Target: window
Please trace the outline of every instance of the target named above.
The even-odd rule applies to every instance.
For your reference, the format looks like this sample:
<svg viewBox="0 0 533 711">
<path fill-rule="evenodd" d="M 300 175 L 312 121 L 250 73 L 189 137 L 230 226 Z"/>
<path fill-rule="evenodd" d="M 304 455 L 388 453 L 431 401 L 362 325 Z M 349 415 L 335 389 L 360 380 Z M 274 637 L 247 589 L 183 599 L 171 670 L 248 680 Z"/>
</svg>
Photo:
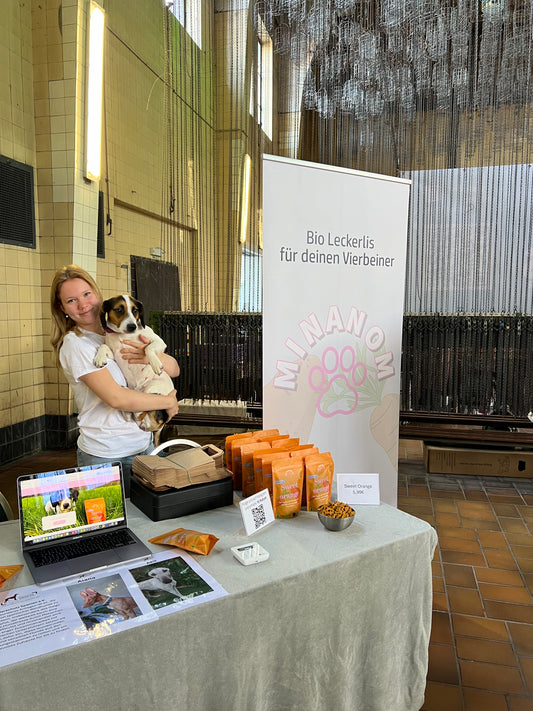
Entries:
<svg viewBox="0 0 533 711">
<path fill-rule="evenodd" d="M 34 186 L 33 167 L 0 155 L 0 242 L 34 249 L 36 245 L 34 195 Z"/>
<path fill-rule="evenodd" d="M 243 248 L 241 264 L 241 277 L 239 307 L 239 311 L 243 312 L 257 312 L 261 311 L 262 260 L 262 254 Z"/>
<path fill-rule="evenodd" d="M 273 52 L 272 41 L 259 17 L 258 49 L 257 70 L 258 102 L 257 119 L 267 137 L 272 141 L 272 126 L 273 82 Z"/>
<path fill-rule="evenodd" d="M 195 43 L 201 48 L 202 44 L 201 25 L 201 0 L 168 0 L 167 5 Z"/>
</svg>

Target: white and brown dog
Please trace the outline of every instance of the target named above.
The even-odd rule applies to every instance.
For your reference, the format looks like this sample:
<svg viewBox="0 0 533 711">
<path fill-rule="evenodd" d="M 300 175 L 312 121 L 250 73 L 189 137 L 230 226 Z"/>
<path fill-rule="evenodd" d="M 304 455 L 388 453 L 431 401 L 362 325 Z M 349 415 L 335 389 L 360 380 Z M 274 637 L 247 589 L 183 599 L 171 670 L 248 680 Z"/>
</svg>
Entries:
<svg viewBox="0 0 533 711">
<path fill-rule="evenodd" d="M 110 358 L 115 360 L 123 373 L 130 388 L 147 393 L 166 395 L 175 389 L 171 378 L 163 369 L 162 363 L 157 354 L 165 351 L 166 344 L 144 321 L 144 312 L 142 303 L 125 293 L 104 301 L 101 318 L 105 333 L 105 343 L 100 347 L 94 360 L 96 367 L 103 367 Z M 149 364 L 130 363 L 121 356 L 120 352 L 124 340 L 140 341 L 141 334 L 151 341 L 145 349 Z M 168 418 L 165 410 L 157 410 L 134 413 L 125 413 L 126 417 L 133 417 L 141 429 L 147 431 L 159 431 Z"/>
</svg>

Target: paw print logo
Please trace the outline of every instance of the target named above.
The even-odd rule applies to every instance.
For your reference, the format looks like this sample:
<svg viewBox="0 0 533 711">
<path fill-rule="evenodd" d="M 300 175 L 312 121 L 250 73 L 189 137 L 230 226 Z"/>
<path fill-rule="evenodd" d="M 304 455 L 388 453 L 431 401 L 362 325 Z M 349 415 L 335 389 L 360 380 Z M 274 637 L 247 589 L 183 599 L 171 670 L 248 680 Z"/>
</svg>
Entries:
<svg viewBox="0 0 533 711">
<path fill-rule="evenodd" d="M 327 347 L 323 353 L 320 365 L 313 366 L 309 374 L 310 388 L 319 394 L 317 409 L 321 416 L 327 418 L 332 417 L 338 414 L 347 415 L 355 411 L 358 403 L 358 394 L 356 388 L 365 382 L 367 375 L 367 369 L 363 362 L 357 361 L 355 353 L 351 346 L 346 346 L 340 352 L 332 347 Z"/>
</svg>

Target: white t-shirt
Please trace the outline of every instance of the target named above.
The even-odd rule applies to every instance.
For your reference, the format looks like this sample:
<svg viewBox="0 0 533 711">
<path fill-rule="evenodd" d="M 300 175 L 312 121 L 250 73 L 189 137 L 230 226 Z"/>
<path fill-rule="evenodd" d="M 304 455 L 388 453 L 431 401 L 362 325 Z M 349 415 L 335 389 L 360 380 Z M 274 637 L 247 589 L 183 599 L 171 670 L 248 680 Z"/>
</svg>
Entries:
<svg viewBox="0 0 533 711">
<path fill-rule="evenodd" d="M 69 383 L 72 388 L 78 411 L 78 424 L 79 428 L 78 447 L 87 454 L 110 459 L 126 457 L 143 451 L 151 444 L 151 433 L 142 431 L 135 422 L 126 420 L 122 411 L 110 407 L 79 379 L 82 376 L 100 369 L 92 363 L 99 347 L 104 341 L 104 336 L 79 328 L 82 335 L 78 336 L 72 331 L 66 334 L 59 355 L 60 362 Z M 109 359 L 106 366 L 115 381 L 122 386 L 126 387 L 126 381 L 116 361 Z"/>
</svg>

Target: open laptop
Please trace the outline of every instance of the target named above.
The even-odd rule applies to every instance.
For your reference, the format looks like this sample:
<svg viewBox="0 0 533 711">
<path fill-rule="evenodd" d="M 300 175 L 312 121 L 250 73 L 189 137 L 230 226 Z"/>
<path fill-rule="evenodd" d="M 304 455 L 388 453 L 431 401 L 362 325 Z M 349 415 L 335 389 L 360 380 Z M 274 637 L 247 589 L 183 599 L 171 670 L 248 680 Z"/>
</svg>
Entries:
<svg viewBox="0 0 533 711">
<path fill-rule="evenodd" d="M 152 554 L 147 546 L 127 527 L 125 498 L 121 462 L 116 462 L 20 476 L 17 480 L 17 488 L 22 551 L 26 563 L 36 583 L 40 584 L 53 582 L 63 578 L 131 561 Z"/>
</svg>

